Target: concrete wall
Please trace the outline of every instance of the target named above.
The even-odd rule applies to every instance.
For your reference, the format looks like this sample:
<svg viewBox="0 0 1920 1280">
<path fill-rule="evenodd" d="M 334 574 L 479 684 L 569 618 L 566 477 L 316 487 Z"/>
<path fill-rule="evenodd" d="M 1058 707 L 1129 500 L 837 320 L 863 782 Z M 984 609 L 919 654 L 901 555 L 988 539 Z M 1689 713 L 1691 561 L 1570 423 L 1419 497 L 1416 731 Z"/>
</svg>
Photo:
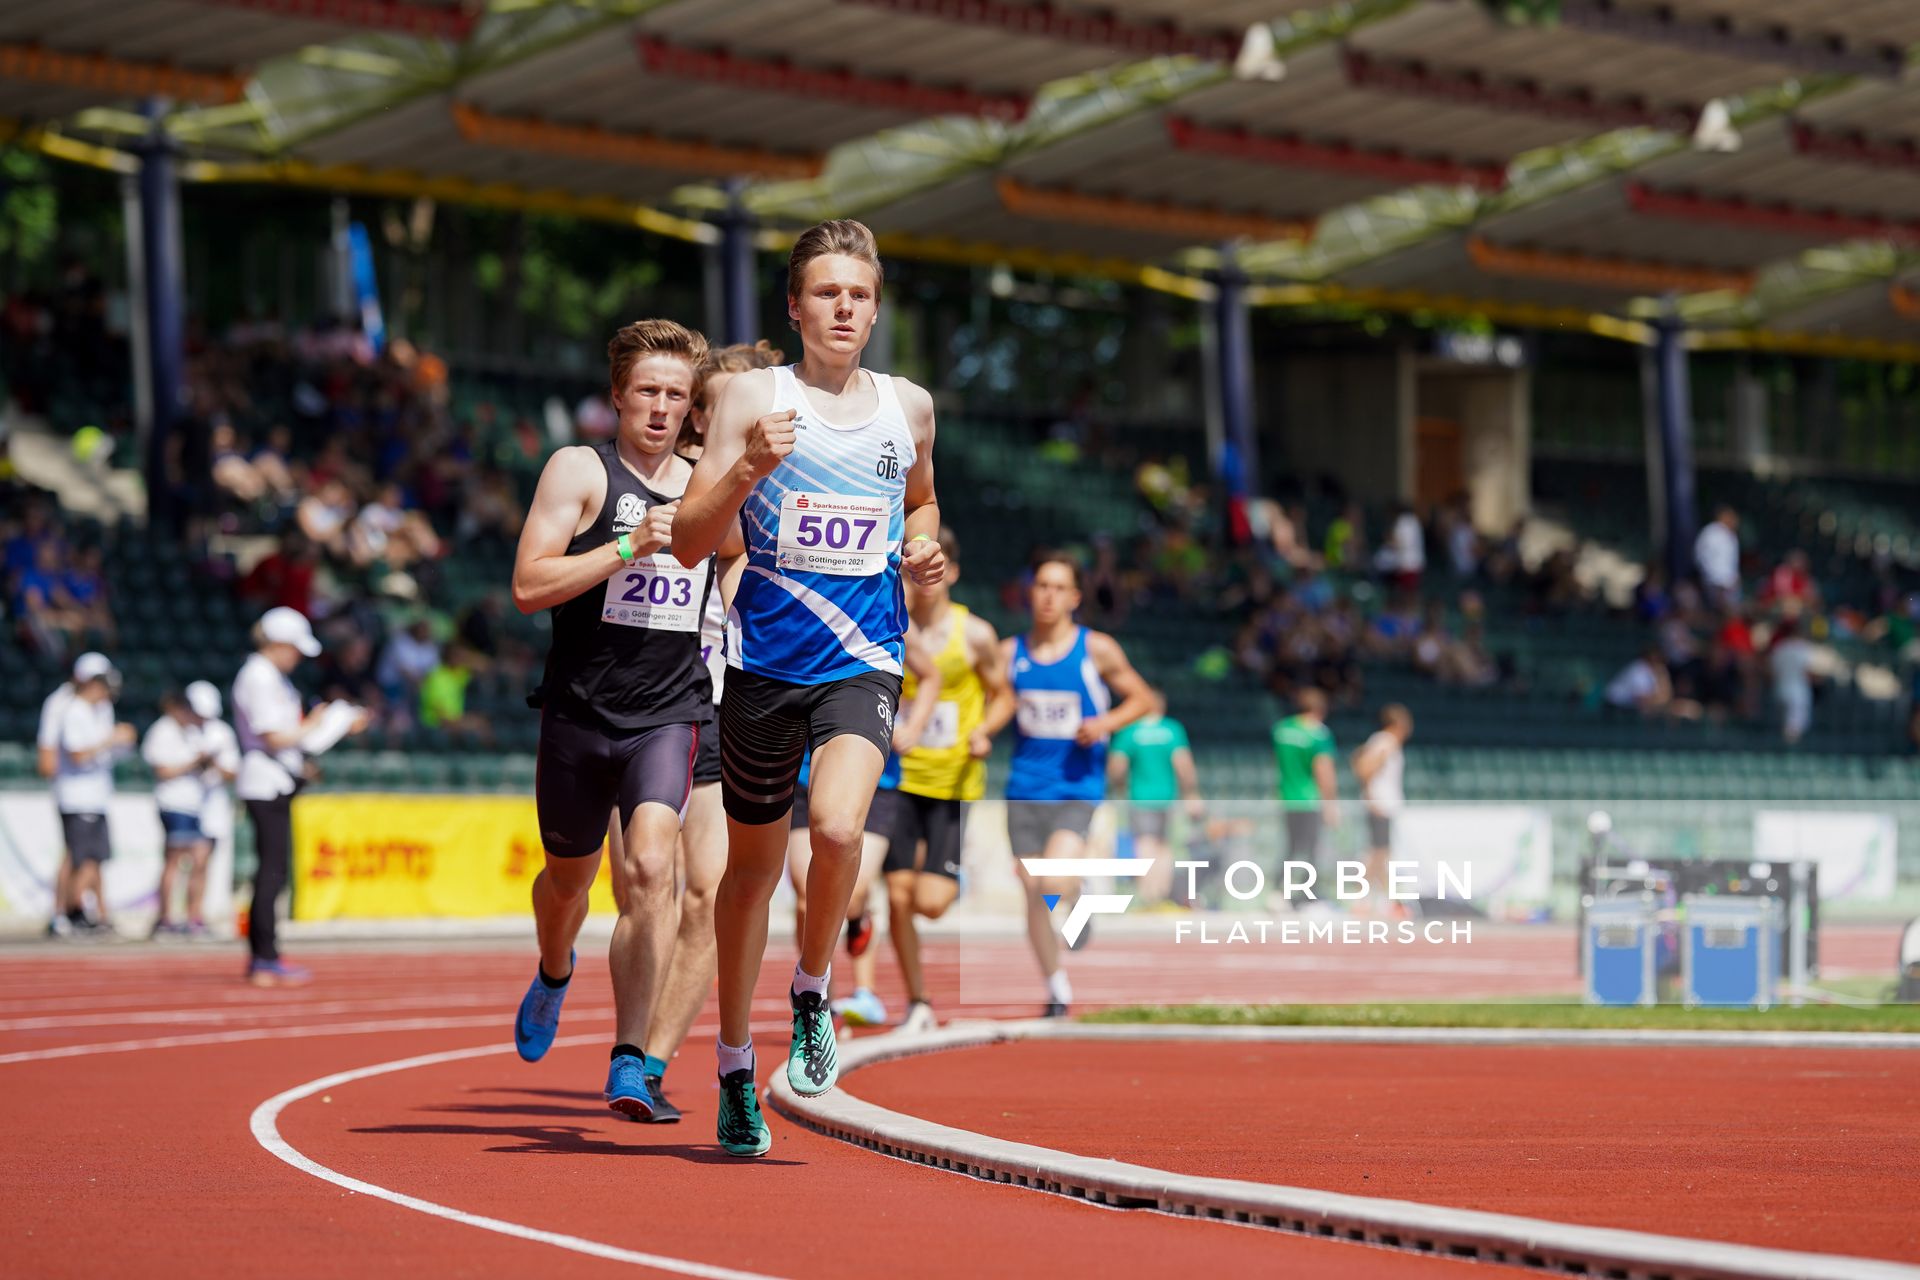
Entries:
<svg viewBox="0 0 1920 1280">
<path fill-rule="evenodd" d="M 1322 474 L 1336 477 L 1355 498 L 1376 503 L 1393 501 L 1411 489 L 1415 364 L 1410 354 L 1393 347 L 1356 351 L 1303 350 L 1278 353 L 1255 346 L 1255 407 L 1266 475 L 1290 478 L 1310 487 Z"/>
<path fill-rule="evenodd" d="M 1524 370 L 1488 370 L 1422 361 L 1417 377 L 1416 416 L 1450 419 L 1460 424 L 1463 438 L 1463 480 L 1470 495 L 1475 526 L 1486 531 L 1504 530 L 1530 506 L 1530 411 L 1529 374 Z"/>
</svg>

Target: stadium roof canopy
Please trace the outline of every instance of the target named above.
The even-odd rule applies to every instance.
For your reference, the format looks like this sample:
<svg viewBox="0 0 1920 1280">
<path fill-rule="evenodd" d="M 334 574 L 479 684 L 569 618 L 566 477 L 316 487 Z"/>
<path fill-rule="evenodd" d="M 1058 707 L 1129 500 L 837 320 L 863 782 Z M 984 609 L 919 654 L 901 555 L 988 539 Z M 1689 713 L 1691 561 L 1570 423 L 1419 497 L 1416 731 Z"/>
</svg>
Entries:
<svg viewBox="0 0 1920 1280">
<path fill-rule="evenodd" d="M 714 237 L 707 217 L 737 199 L 774 231 L 833 213 L 867 217 L 892 252 L 1120 275 L 1203 294 L 1205 272 L 1233 262 L 1274 302 L 1351 301 L 1558 322 L 1589 315 L 1603 331 L 1673 306 L 1695 327 L 1813 348 L 1920 357 L 1920 316 L 1911 279 L 1920 260 L 1920 3 L 1893 0 L 1525 0 L 1557 15 L 1551 24 L 1498 22 L 1472 0 L 324 0 L 17 0 L 0 9 L 0 127 L 55 154 L 104 162 L 154 128 L 142 104 L 164 101 L 162 128 L 189 153 L 188 178 L 278 180 L 336 189 L 425 194 L 611 217 L 700 240 Z"/>
</svg>

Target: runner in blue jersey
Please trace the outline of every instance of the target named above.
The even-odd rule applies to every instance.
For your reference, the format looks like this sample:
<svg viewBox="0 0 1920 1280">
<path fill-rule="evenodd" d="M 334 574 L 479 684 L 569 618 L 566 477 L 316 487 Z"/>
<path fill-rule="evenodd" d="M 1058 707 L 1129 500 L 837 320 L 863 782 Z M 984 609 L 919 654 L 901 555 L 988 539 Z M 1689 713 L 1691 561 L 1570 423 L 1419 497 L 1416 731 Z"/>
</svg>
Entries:
<svg viewBox="0 0 1920 1280">
<path fill-rule="evenodd" d="M 1066 918 L 1082 887 L 1077 877 L 1033 877 L 1019 860 L 1024 857 L 1081 858 L 1095 810 L 1106 797 L 1106 755 L 1109 736 L 1151 711 L 1153 694 L 1112 636 L 1080 626 L 1073 618 L 1081 602 L 1080 570 L 1072 561 L 1053 557 L 1037 565 L 1030 591 L 1031 629 L 1000 644 L 1009 686 L 989 711 L 984 727 L 991 735 L 1013 721 L 1016 737 L 1005 791 L 1010 842 L 1017 870 L 1028 892 L 1028 934 L 1047 986 L 1046 1016 L 1063 1016 L 1073 999 L 1052 918 Z M 1051 913 L 1044 898 L 1059 895 Z"/>
<path fill-rule="evenodd" d="M 756 1099 L 748 1015 L 766 944 L 769 902 L 783 871 L 787 827 L 801 751 L 813 745 L 810 809 L 813 862 L 807 882 L 807 919 L 792 984 L 793 1037 L 786 1073 L 795 1091 L 812 1096 L 833 1087 L 838 1069 L 827 991 L 832 956 L 859 868 L 864 821 L 890 748 L 900 693 L 906 619 L 900 574 L 928 585 L 944 575 L 933 473 L 934 416 L 931 397 L 917 385 L 862 370 L 859 359 L 876 321 L 883 274 L 871 232 L 855 221 L 821 222 L 798 237 L 789 260 L 787 311 L 805 352 L 797 366 L 741 373 L 729 384 L 716 409 L 708 441 L 674 521 L 673 552 L 687 565 L 702 563 L 736 527 L 745 537 L 747 560 L 728 615 L 728 679 L 720 720 L 722 795 L 729 831 L 729 858 L 715 907 L 720 1009 L 718 1134 L 724 1151 L 739 1156 L 763 1155 L 771 1140 Z"/>
</svg>

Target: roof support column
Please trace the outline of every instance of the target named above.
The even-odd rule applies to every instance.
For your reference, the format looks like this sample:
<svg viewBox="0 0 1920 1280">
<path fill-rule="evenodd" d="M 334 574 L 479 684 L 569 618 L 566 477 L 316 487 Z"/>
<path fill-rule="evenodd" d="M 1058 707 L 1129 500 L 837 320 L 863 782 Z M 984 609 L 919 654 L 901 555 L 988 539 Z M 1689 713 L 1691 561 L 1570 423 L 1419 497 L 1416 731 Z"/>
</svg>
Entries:
<svg viewBox="0 0 1920 1280">
<path fill-rule="evenodd" d="M 755 254 L 753 221 L 744 202 L 745 179 L 736 177 L 727 181 L 728 206 L 719 220 L 721 236 L 718 252 L 721 276 L 721 313 L 717 327 L 727 345 L 754 342 L 758 337 L 758 311 L 755 284 Z"/>
<path fill-rule="evenodd" d="M 1664 531 L 1664 558 L 1670 584 L 1692 574 L 1691 551 L 1693 535 L 1698 526 L 1696 504 L 1689 372 L 1685 325 L 1671 308 L 1654 326 L 1655 423 L 1648 435 L 1650 471 L 1660 478 L 1659 506 L 1653 526 L 1657 546 Z"/>
<path fill-rule="evenodd" d="M 1217 399 L 1222 427 L 1221 447 L 1214 464 L 1229 501 L 1240 504 L 1258 487 L 1259 463 L 1253 404 L 1253 378 L 1249 306 L 1247 300 L 1247 277 L 1234 260 L 1230 246 L 1222 249 L 1223 264 L 1215 279 L 1216 292 L 1213 304 L 1214 340 L 1209 349 L 1211 367 L 1207 371 Z"/>
<path fill-rule="evenodd" d="M 139 426 L 146 481 L 148 523 L 156 531 L 174 528 L 178 517 L 166 465 L 169 441 L 184 412 L 184 276 L 176 149 L 160 122 L 166 103 L 154 99 L 145 107 L 153 128 L 134 150 L 141 164 L 130 185 L 128 240 L 139 294 L 133 316 L 137 369 L 143 376 Z"/>
</svg>

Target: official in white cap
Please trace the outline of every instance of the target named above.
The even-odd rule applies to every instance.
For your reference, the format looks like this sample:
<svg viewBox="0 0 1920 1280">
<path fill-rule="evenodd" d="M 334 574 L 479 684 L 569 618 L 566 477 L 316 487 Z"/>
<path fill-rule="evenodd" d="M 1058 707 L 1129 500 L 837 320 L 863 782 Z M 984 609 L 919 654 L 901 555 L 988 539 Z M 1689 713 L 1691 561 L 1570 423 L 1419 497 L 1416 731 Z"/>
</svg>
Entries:
<svg viewBox="0 0 1920 1280">
<path fill-rule="evenodd" d="M 187 686 L 185 693 L 189 705 L 201 719 L 201 731 L 208 763 L 203 778 L 205 793 L 201 815 L 201 828 L 217 855 L 224 841 L 230 847 L 234 831 L 234 812 L 231 788 L 241 764 L 241 755 L 235 732 L 225 720 L 221 693 L 217 686 L 207 681 L 195 681 Z M 188 922 L 189 935 L 197 939 L 209 936 L 204 919 L 194 915 Z"/>
<path fill-rule="evenodd" d="M 59 708 L 52 790 L 61 819 L 69 866 L 65 903 L 70 929 L 101 930 L 109 928 L 102 865 L 113 857 L 108 816 L 114 789 L 113 770 L 116 761 L 138 741 L 134 726 L 116 721 L 112 699 L 119 688 L 119 674 L 104 656 L 93 652 L 76 661 L 71 693 Z M 95 894 L 97 915 L 86 914 L 87 892 Z"/>
<path fill-rule="evenodd" d="M 258 861 L 249 916 L 250 981 L 260 986 L 297 985 L 310 979 L 307 969 L 282 961 L 276 945 L 277 901 L 288 880 L 292 846 L 291 800 L 306 778 L 309 757 L 320 754 L 348 734 L 363 731 L 369 721 L 365 712 L 336 702 L 304 712 L 301 697 L 289 677 L 303 658 L 317 657 L 322 648 L 305 616 L 288 607 L 276 607 L 265 613 L 252 631 L 256 650 L 241 667 L 231 691 L 240 756 L 237 790 L 255 827 Z"/>
<path fill-rule="evenodd" d="M 79 683 L 102 671 L 113 672 L 112 664 L 103 654 L 88 651 L 77 658 L 70 679 L 64 681 L 43 701 L 36 733 L 37 771 L 40 777 L 50 782 L 55 778 L 58 767 L 61 718 Z M 74 929 L 73 906 L 70 896 L 71 860 L 64 856 L 59 862 L 55 873 L 51 919 L 47 931 L 49 936 L 70 936 Z"/>
</svg>

